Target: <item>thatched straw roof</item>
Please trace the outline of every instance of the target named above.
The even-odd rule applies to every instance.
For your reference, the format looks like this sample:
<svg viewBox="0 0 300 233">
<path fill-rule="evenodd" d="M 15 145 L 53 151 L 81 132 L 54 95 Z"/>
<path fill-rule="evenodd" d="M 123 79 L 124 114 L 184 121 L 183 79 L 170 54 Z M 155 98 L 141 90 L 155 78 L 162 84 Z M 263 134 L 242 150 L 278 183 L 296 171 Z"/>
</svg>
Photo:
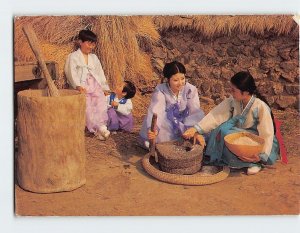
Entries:
<svg viewBox="0 0 300 233">
<path fill-rule="evenodd" d="M 285 35 L 298 36 L 299 30 L 298 26 L 292 17 L 292 15 L 241 15 L 234 16 L 224 15 L 216 15 L 212 16 L 206 15 L 198 15 L 196 16 L 158 16 L 154 17 L 154 22 L 161 31 L 173 30 L 186 31 L 192 31 L 200 34 L 207 38 L 211 38 L 225 35 L 229 36 L 234 33 L 249 34 L 253 34 L 260 35 L 269 32 L 279 35 Z"/>
</svg>

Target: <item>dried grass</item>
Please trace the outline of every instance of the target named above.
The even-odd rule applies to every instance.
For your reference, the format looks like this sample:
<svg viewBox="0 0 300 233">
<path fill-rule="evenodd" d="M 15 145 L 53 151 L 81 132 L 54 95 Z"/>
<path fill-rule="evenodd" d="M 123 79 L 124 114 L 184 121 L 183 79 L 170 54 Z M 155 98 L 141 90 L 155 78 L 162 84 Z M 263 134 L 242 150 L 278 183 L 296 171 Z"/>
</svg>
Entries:
<svg viewBox="0 0 300 233">
<path fill-rule="evenodd" d="M 296 23 L 292 18 L 292 15 L 243 15 L 231 16 L 227 15 L 219 16 L 209 16 L 199 15 L 197 16 L 158 16 L 154 18 L 155 23 L 161 31 L 166 31 L 171 29 L 182 30 L 190 30 L 195 31 L 201 34 L 207 38 L 211 38 L 224 35 L 230 35 L 235 32 L 236 33 L 248 34 L 252 33 L 258 35 L 264 34 L 266 32 L 271 32 L 277 35 L 285 35 L 298 36 L 299 27 Z"/>
<path fill-rule="evenodd" d="M 22 31 L 23 24 L 31 24 L 39 38 L 45 59 L 55 61 L 59 64 L 60 76 L 63 77 L 63 68 L 67 55 L 72 52 L 76 43 L 76 37 L 79 31 L 85 28 L 89 28 L 95 32 L 99 38 L 95 52 L 101 61 L 107 78 L 112 89 L 118 81 L 123 79 L 132 80 L 141 79 L 148 80 L 152 78 L 153 73 L 149 55 L 145 54 L 139 47 L 138 39 L 142 38 L 149 43 L 154 43 L 159 39 L 159 35 L 155 26 L 150 16 L 43 16 L 25 17 L 15 17 L 15 34 L 14 38 L 15 46 L 15 52 L 14 56 L 16 61 L 29 61 L 36 60 Z"/>
</svg>

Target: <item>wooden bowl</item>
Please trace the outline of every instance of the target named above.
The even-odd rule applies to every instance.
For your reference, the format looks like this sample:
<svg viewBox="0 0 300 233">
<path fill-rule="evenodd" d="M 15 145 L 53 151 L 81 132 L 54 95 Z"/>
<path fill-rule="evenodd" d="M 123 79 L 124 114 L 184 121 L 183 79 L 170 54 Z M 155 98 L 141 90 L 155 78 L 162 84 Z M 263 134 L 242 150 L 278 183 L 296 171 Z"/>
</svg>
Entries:
<svg viewBox="0 0 300 233">
<path fill-rule="evenodd" d="M 224 138 L 225 144 L 229 150 L 241 159 L 245 161 L 244 157 L 245 158 L 248 157 L 252 157 L 253 155 L 261 153 L 264 145 L 264 139 L 260 137 L 257 135 L 247 132 L 236 132 L 238 133 L 233 133 L 225 136 Z M 241 137 L 247 137 L 251 139 L 257 143 L 258 145 L 240 144 L 236 144 L 236 140 L 240 138 Z"/>
</svg>

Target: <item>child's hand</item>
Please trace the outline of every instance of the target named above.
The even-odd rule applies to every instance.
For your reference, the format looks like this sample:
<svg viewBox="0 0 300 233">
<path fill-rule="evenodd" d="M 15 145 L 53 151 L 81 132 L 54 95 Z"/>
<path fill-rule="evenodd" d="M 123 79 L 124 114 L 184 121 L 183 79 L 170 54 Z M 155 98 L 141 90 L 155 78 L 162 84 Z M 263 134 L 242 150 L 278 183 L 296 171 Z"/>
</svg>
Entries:
<svg viewBox="0 0 300 233">
<path fill-rule="evenodd" d="M 116 107 L 120 104 L 118 102 L 114 101 L 112 101 L 111 104 L 112 107 Z"/>
<path fill-rule="evenodd" d="M 81 93 L 86 94 L 86 89 L 81 86 L 76 86 L 76 90 L 77 90 Z"/>
<path fill-rule="evenodd" d="M 158 132 L 156 129 L 154 132 L 150 130 L 148 130 L 148 139 L 151 140 L 155 139 L 158 134 Z"/>
<path fill-rule="evenodd" d="M 111 92 L 107 90 L 103 91 L 105 96 L 110 95 Z"/>
</svg>

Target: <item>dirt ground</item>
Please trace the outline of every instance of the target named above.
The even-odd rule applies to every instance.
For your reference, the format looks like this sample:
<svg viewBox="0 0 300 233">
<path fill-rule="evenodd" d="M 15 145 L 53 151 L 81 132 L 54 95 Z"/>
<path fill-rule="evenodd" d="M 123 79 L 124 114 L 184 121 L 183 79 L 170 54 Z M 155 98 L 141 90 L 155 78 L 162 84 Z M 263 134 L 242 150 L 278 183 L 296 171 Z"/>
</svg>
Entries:
<svg viewBox="0 0 300 233">
<path fill-rule="evenodd" d="M 86 184 L 74 191 L 57 193 L 41 194 L 25 191 L 16 184 L 15 189 L 15 214 L 22 216 L 197 216 L 228 215 L 299 215 L 299 192 L 300 188 L 299 153 L 299 113 L 293 109 L 284 111 L 275 111 L 275 116 L 283 122 L 282 131 L 288 154 L 289 163 L 285 165 L 278 161 L 274 166 L 265 168 L 258 174 L 251 176 L 247 176 L 244 170 L 233 171 L 228 178 L 218 183 L 204 186 L 195 186 L 175 185 L 162 182 L 153 178 L 144 171 L 140 161 L 147 152 L 139 147 L 136 142 L 142 119 L 136 119 L 136 125 L 133 133 L 129 134 L 121 132 L 111 136 L 107 141 L 103 142 L 91 137 L 86 137 L 86 154 L 87 158 L 86 167 Z"/>
</svg>

